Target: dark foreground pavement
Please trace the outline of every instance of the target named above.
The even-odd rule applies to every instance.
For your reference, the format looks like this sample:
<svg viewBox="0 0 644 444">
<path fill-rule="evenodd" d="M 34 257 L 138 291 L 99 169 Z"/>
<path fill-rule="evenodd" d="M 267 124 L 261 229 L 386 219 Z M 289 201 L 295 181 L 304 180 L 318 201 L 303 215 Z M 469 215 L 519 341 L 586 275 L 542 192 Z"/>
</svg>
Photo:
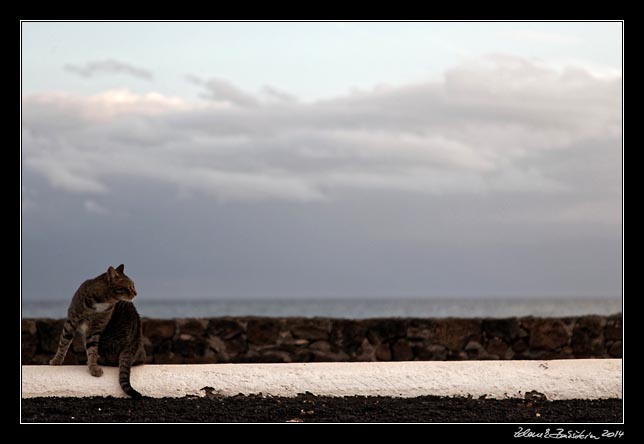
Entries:
<svg viewBox="0 0 644 444">
<path fill-rule="evenodd" d="M 594 400 L 530 401 L 515 399 L 496 400 L 486 399 L 451 398 L 428 396 L 411 398 L 369 397 L 326 397 L 303 394 L 293 398 L 250 396 L 187 398 L 145 398 L 138 401 L 122 398 L 31 398 L 22 400 L 22 422 L 350 422 L 522 422 L 580 423 L 585 422 L 622 422 L 622 399 Z"/>
</svg>

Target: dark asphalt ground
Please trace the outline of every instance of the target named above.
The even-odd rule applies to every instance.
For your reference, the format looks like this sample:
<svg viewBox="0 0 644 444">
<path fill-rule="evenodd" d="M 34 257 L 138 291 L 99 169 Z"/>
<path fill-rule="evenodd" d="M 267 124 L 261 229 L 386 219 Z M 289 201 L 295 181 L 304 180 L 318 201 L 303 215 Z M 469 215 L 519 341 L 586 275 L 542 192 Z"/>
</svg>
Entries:
<svg viewBox="0 0 644 444">
<path fill-rule="evenodd" d="M 509 422 L 596 423 L 601 422 L 616 423 L 622 421 L 622 399 L 553 401 L 509 399 L 502 400 L 436 397 L 424 396 L 413 398 L 367 397 L 358 396 L 346 397 L 325 397 L 302 394 L 294 398 L 250 396 L 187 398 L 144 398 L 138 401 L 124 398 L 31 398 L 22 400 L 22 422 L 247 422 L 321 422 L 334 423 L 379 422 L 388 423 L 411 422 L 456 423 L 461 422 Z"/>
</svg>

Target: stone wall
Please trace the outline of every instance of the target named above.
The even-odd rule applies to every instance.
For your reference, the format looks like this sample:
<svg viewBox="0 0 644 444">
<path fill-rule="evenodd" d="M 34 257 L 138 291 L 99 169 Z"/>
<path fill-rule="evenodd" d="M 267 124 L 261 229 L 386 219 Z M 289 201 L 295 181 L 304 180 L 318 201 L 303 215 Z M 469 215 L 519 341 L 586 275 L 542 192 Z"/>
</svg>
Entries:
<svg viewBox="0 0 644 444">
<path fill-rule="evenodd" d="M 609 316 L 592 316 L 557 318 L 459 319 L 455 318 L 429 319 L 392 318 L 355 320 L 320 318 L 270 318 L 254 317 L 195 319 L 142 319 L 148 363 L 291 362 L 354 361 L 456 360 L 479 359 L 550 359 L 622 357 L 622 315 Z M 22 319 L 22 364 L 46 364 L 55 353 L 64 320 L 48 319 Z M 77 335 L 65 360 L 65 364 L 81 364 L 86 360 L 81 339 Z"/>
</svg>

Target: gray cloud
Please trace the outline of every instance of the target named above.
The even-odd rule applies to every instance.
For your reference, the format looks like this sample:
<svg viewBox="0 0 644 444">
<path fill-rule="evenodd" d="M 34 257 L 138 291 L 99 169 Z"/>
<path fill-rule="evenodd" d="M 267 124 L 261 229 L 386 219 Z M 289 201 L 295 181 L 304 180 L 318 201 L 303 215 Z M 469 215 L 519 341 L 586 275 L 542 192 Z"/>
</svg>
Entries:
<svg viewBox="0 0 644 444">
<path fill-rule="evenodd" d="M 91 78 L 98 75 L 125 74 L 141 79 L 149 81 L 153 79 L 153 74 L 148 70 L 130 64 L 111 59 L 89 62 L 84 65 L 78 65 L 68 64 L 63 67 L 68 72 L 87 78 Z"/>
<path fill-rule="evenodd" d="M 86 211 L 90 213 L 101 214 L 107 214 L 109 211 L 104 207 L 98 203 L 92 200 L 86 200 L 84 203 L 84 207 Z"/>
<path fill-rule="evenodd" d="M 264 86 L 262 89 L 262 93 L 271 100 L 278 102 L 293 102 L 297 101 L 297 97 L 285 91 L 276 88 L 271 86 Z"/>
<path fill-rule="evenodd" d="M 24 165 L 47 177 L 51 185 L 74 192 L 104 193 L 113 181 L 129 176 L 173 184 L 179 190 L 202 193 L 223 200 L 275 200 L 314 201 L 335 199 L 346 190 L 392 190 L 428 194 L 519 192 L 532 193 L 568 193 L 609 200 L 620 192 L 617 152 L 621 133 L 619 80 L 599 79 L 578 68 L 555 71 L 518 58 L 496 57 L 450 70 L 440 82 L 384 88 L 312 103 L 263 101 L 225 81 L 191 79 L 209 92 L 213 102 L 198 104 L 153 94 L 144 95 L 116 92 L 88 98 L 46 94 L 24 97 Z M 585 182 L 598 196 L 579 190 L 579 183 Z M 583 201 L 585 212 L 602 205 Z M 589 166 L 594 168 L 592 181 L 585 181 Z M 580 157 L 592 162 L 579 164 Z"/>
<path fill-rule="evenodd" d="M 185 78 L 190 82 L 203 88 L 203 97 L 213 100 L 223 102 L 227 102 L 240 107 L 252 107 L 258 105 L 258 100 L 250 94 L 245 92 L 227 80 L 214 78 L 203 80 L 193 75 L 189 75 Z"/>
<path fill-rule="evenodd" d="M 621 79 L 600 78 L 580 69 L 553 70 L 518 58 L 496 57 L 450 69 L 440 81 L 376 89 L 316 102 L 277 99 L 264 92 L 254 95 L 221 80 L 206 101 L 195 102 L 161 95 L 110 91 L 89 97 L 58 93 L 29 95 L 23 98 L 23 286 L 26 295 L 67 297 L 74 289 L 69 276 L 93 276 L 107 264 L 125 262 L 148 298 L 233 297 L 493 295 L 617 295 L 621 290 Z M 197 82 L 207 93 L 206 81 Z"/>
</svg>

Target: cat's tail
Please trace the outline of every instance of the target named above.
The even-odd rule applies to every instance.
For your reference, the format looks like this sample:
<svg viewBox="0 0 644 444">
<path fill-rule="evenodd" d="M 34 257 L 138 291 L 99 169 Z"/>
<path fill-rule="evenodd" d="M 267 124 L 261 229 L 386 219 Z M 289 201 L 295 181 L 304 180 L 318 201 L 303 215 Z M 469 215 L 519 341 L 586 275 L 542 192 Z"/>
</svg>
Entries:
<svg viewBox="0 0 644 444">
<path fill-rule="evenodd" d="M 122 353 L 119 360 L 119 382 L 121 387 L 126 394 L 135 399 L 141 399 L 142 395 L 131 386 L 130 381 L 130 377 L 132 362 L 132 355 L 129 353 Z"/>
</svg>

